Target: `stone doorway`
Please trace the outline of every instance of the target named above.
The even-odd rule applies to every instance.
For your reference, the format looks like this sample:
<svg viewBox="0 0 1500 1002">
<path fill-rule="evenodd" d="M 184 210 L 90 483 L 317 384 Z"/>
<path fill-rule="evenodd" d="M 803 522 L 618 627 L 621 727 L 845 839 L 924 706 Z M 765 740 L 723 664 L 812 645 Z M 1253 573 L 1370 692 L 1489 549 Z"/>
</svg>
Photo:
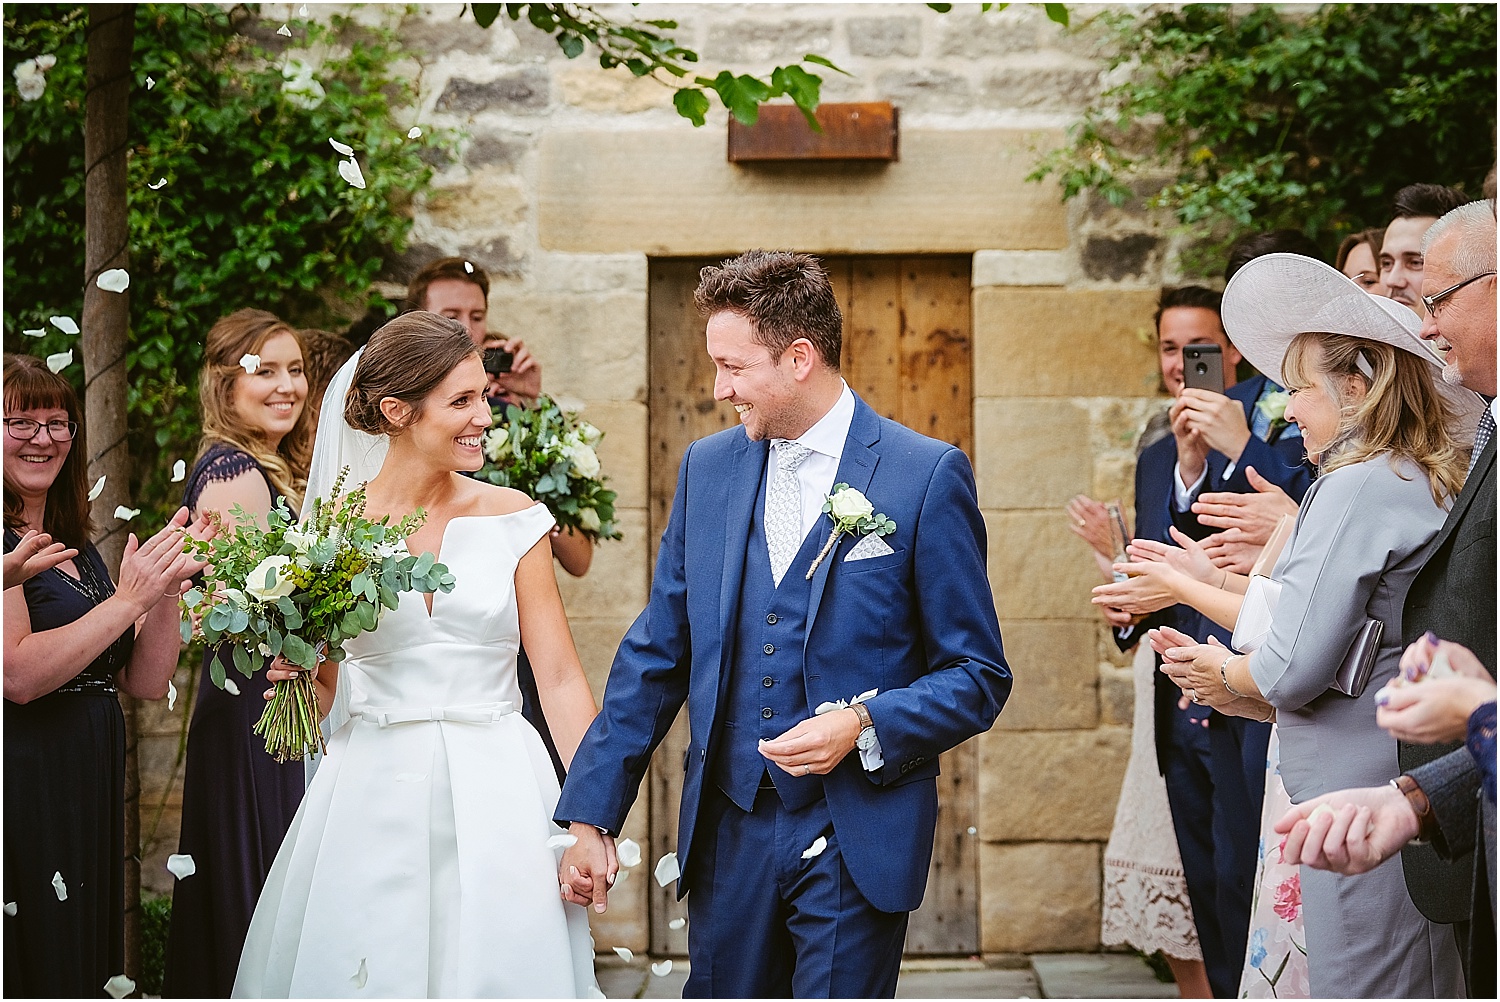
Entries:
<svg viewBox="0 0 1500 1002">
<path fill-rule="evenodd" d="M 920 432 L 953 443 L 973 456 L 971 255 L 926 255 L 922 256 L 831 256 L 823 258 L 846 322 L 842 368 L 850 387 L 877 411 Z M 649 266 L 649 536 L 653 566 L 657 544 L 669 516 L 680 460 L 689 442 L 728 427 L 735 419 L 732 409 L 713 400 L 713 368 L 703 347 L 704 323 L 691 304 L 700 269 L 718 258 L 653 258 Z M 977 822 L 978 759 L 973 740 L 942 756 L 936 845 L 923 907 L 912 916 L 906 943 L 908 955 L 969 955 L 979 952 L 977 838 L 972 833 Z M 686 731 L 686 716 L 680 717 L 658 750 L 648 781 L 650 821 L 649 860 L 675 849 Z M 687 913 L 672 889 L 649 884 L 650 950 L 655 955 L 686 955 L 687 932 L 670 924 Z"/>
</svg>

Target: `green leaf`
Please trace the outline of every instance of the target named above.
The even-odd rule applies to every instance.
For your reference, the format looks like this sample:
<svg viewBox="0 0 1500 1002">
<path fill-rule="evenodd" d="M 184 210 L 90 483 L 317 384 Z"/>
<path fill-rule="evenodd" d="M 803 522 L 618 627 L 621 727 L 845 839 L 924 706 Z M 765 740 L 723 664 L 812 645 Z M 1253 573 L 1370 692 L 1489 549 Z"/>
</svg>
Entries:
<svg viewBox="0 0 1500 1002">
<path fill-rule="evenodd" d="M 255 668 L 249 651 L 242 644 L 234 644 L 232 648 L 232 658 L 234 666 L 240 673 L 248 678 L 254 676 Z"/>
<path fill-rule="evenodd" d="M 1047 18 L 1054 22 L 1059 24 L 1065 28 L 1069 26 L 1070 21 L 1068 8 L 1066 4 L 1058 3 L 1046 3 L 1042 5 Z"/>
<path fill-rule="evenodd" d="M 585 51 L 585 40 L 577 35 L 569 33 L 563 33 L 558 36 L 558 44 L 569 59 L 575 59 Z"/>
<path fill-rule="evenodd" d="M 209 668 L 211 679 L 214 685 L 222 690 L 226 680 L 226 672 L 217 651 L 214 656 L 209 661 Z"/>
<path fill-rule="evenodd" d="M 200 590 L 196 588 L 192 588 L 182 596 L 183 603 L 189 608 L 195 608 L 204 600 L 204 593 Z"/>
<path fill-rule="evenodd" d="M 736 76 L 727 70 L 719 72 L 712 82 L 713 88 L 734 117 L 744 125 L 754 125 L 758 119 L 758 105 L 770 97 L 771 89 L 765 82 L 748 75 Z"/>
<path fill-rule="evenodd" d="M 945 14 L 950 12 L 954 5 L 950 3 L 928 3 L 927 6 L 937 12 Z"/>
<path fill-rule="evenodd" d="M 436 561 L 434 555 L 431 551 L 427 551 L 418 556 L 412 569 L 411 573 L 415 576 L 419 577 L 424 576 L 431 570 Z"/>
<path fill-rule="evenodd" d="M 494 3 L 474 4 L 470 5 L 475 21 L 481 28 L 488 28 L 497 18 L 501 12 L 502 4 Z M 513 19 L 517 16 L 513 14 Z"/>
<path fill-rule="evenodd" d="M 851 74 L 844 70 L 827 58 L 816 54 L 807 54 L 803 56 L 802 61 L 824 66 L 846 76 L 851 76 Z"/>
<path fill-rule="evenodd" d="M 710 105 L 708 99 L 701 89 L 695 88 L 683 88 L 675 91 L 673 98 L 674 105 L 680 116 L 686 118 L 696 127 L 704 126 Z"/>
</svg>

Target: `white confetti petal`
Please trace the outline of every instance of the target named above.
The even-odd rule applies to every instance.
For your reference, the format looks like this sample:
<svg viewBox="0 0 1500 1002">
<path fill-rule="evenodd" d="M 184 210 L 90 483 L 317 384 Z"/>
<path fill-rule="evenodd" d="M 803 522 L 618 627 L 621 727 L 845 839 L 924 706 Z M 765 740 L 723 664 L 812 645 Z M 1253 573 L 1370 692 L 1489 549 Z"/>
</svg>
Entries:
<svg viewBox="0 0 1500 1002">
<path fill-rule="evenodd" d="M 463 262 L 463 266 L 466 273 L 473 273 L 474 267 L 471 262 L 466 260 Z"/>
<path fill-rule="evenodd" d="M 612 950 L 624 960 L 627 964 L 633 962 L 634 955 L 632 951 L 628 948 L 617 946 Z"/>
<path fill-rule="evenodd" d="M 827 848 L 827 839 L 820 835 L 811 845 L 808 849 L 804 850 L 800 857 L 803 859 L 811 859 L 821 854 Z"/>
<path fill-rule="evenodd" d="M 88 495 L 88 500 L 91 502 L 97 499 L 102 493 L 107 477 L 105 474 L 100 476 L 91 489 Z"/>
<path fill-rule="evenodd" d="M 190 854 L 172 854 L 167 858 L 166 867 L 177 879 L 182 879 L 192 875 L 196 872 L 196 862 Z"/>
<path fill-rule="evenodd" d="M 175 707 L 175 702 L 178 696 L 178 691 L 173 682 L 169 680 L 168 685 L 168 690 L 167 699 L 169 712 L 173 711 Z"/>
<path fill-rule="evenodd" d="M 231 695 L 236 696 L 240 695 L 240 691 L 236 682 L 230 678 L 226 678 L 224 684 L 223 689 Z"/>
<path fill-rule="evenodd" d="M 117 507 L 114 513 L 115 518 L 125 521 L 129 521 L 140 514 L 140 509 L 133 509 L 122 505 Z"/>
<path fill-rule="evenodd" d="M 408 139 L 416 139 L 422 136 L 422 130 L 418 127 L 414 126 L 408 131 L 407 136 Z"/>
<path fill-rule="evenodd" d="M 49 318 L 49 322 L 66 334 L 73 335 L 77 335 L 80 331 L 79 327 L 71 317 L 65 316 L 53 316 Z"/>
<path fill-rule="evenodd" d="M 165 177 L 161 177 L 156 183 L 148 183 L 148 187 L 152 190 L 159 190 L 167 184 L 167 180 Z"/>
<path fill-rule="evenodd" d="M 368 979 L 368 972 L 366 958 L 362 958 L 360 962 L 359 967 L 355 974 L 351 976 L 350 980 L 356 989 L 362 989 L 366 986 Z"/>
<path fill-rule="evenodd" d="M 353 148 L 333 138 L 329 138 L 329 143 L 337 152 L 345 156 L 353 156 L 354 151 Z"/>
<path fill-rule="evenodd" d="M 670 921 L 668 924 L 668 929 L 675 931 L 683 929 L 686 925 L 686 918 L 679 917 Z"/>
<path fill-rule="evenodd" d="M 46 332 L 45 328 L 38 328 L 34 329 L 25 329 L 21 332 L 26 336 L 39 338 L 44 336 Z"/>
<path fill-rule="evenodd" d="M 669 852 L 662 857 L 656 865 L 654 872 L 655 879 L 661 887 L 665 887 L 670 883 L 680 877 L 680 870 L 676 852 Z"/>
<path fill-rule="evenodd" d="M 185 461 L 179 458 L 172 467 L 171 482 L 176 483 L 184 481 L 186 473 Z"/>
<path fill-rule="evenodd" d="M 618 888 L 623 885 L 630 876 L 632 871 L 628 869 L 617 870 L 616 875 L 611 887 Z"/>
<path fill-rule="evenodd" d="M 308 8 L 306 4 L 304 4 L 299 7 L 299 16 L 305 18 L 308 16 Z"/>
<path fill-rule="evenodd" d="M 618 843 L 616 848 L 617 858 L 620 864 L 627 867 L 634 867 L 641 862 L 642 854 L 639 846 L 633 839 L 625 838 Z"/>
<path fill-rule="evenodd" d="M 38 69 L 44 72 L 56 65 L 57 60 L 55 54 L 45 54 L 35 57 L 35 64 Z"/>
<path fill-rule="evenodd" d="M 364 189 L 366 184 L 357 161 L 352 159 L 345 161 L 340 161 L 339 168 L 339 175 L 354 188 Z"/>
<path fill-rule="evenodd" d="M 292 33 L 287 25 L 283 24 L 276 32 L 279 36 L 290 37 Z"/>
<path fill-rule="evenodd" d="M 155 82 L 154 78 L 148 75 L 146 79 L 146 86 L 148 91 L 154 88 L 156 82 Z"/>
<path fill-rule="evenodd" d="M 244 369 L 246 373 L 253 373 L 260 367 L 261 361 L 259 354 L 246 353 L 239 359 L 238 364 Z"/>
<path fill-rule="evenodd" d="M 410 772 L 403 772 L 395 775 L 394 780 L 397 782 L 420 782 L 426 778 L 426 774 L 421 774 Z"/>
<path fill-rule="evenodd" d="M 666 959 L 651 965 L 651 970 L 654 976 L 664 977 L 671 973 L 673 966 L 673 961 L 670 959 Z"/>
<path fill-rule="evenodd" d="M 73 353 L 70 348 L 69 350 L 59 353 L 48 355 L 46 359 L 46 364 L 50 371 L 57 373 L 73 363 Z"/>
<path fill-rule="evenodd" d="M 8 902 L 3 905 L 3 910 L 6 915 L 13 917 L 17 914 L 17 902 Z"/>
<path fill-rule="evenodd" d="M 977 834 L 977 828 L 973 826 L 967 827 L 967 834 L 972 836 Z"/>
<path fill-rule="evenodd" d="M 54 890 L 59 901 L 67 901 L 67 890 L 66 883 L 59 872 L 55 872 L 51 882 Z"/>
<path fill-rule="evenodd" d="M 130 282 L 128 270 L 116 268 L 107 270 L 99 274 L 96 280 L 96 285 L 102 290 L 115 293 L 121 293 L 128 289 Z"/>
<path fill-rule="evenodd" d="M 109 979 L 102 988 L 111 998 L 122 999 L 132 995 L 136 990 L 136 982 L 123 973 Z"/>
<path fill-rule="evenodd" d="M 578 840 L 576 836 L 568 833 L 560 833 L 549 838 L 546 844 L 548 849 L 566 849 L 571 847 L 576 844 Z"/>
</svg>

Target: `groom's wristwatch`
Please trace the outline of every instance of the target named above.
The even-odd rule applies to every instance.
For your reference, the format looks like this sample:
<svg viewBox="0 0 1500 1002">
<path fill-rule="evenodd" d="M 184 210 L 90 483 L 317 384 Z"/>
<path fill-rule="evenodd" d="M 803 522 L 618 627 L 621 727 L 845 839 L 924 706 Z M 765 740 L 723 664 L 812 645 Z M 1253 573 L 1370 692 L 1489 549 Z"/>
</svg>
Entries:
<svg viewBox="0 0 1500 1002">
<path fill-rule="evenodd" d="M 875 734 L 873 720 L 867 708 L 862 703 L 853 703 L 850 707 L 855 712 L 859 719 L 861 728 L 856 741 L 856 748 L 867 751 L 873 744 L 875 740 Z"/>
</svg>

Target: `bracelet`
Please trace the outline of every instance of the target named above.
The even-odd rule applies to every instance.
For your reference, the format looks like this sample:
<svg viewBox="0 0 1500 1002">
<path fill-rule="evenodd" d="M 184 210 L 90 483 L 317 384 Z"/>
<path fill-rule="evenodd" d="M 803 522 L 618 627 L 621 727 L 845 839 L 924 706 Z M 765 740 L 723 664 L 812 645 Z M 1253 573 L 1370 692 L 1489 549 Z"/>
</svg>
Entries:
<svg viewBox="0 0 1500 1002">
<path fill-rule="evenodd" d="M 1436 831 L 1436 819 L 1432 812 L 1430 800 L 1417 782 L 1409 775 L 1403 774 L 1390 781 L 1390 785 L 1405 796 L 1418 821 L 1418 832 L 1416 837 L 1411 840 L 1410 845 L 1429 845 Z"/>
<path fill-rule="evenodd" d="M 1218 585 L 1219 590 L 1227 590 L 1227 581 L 1229 572 L 1226 567 L 1223 571 L 1223 577 L 1219 586 Z"/>
<path fill-rule="evenodd" d="M 1219 669 L 1221 680 L 1227 692 L 1233 696 L 1238 698 L 1244 695 L 1233 688 L 1229 682 L 1227 676 L 1227 665 L 1236 655 L 1231 651 Z"/>
</svg>

